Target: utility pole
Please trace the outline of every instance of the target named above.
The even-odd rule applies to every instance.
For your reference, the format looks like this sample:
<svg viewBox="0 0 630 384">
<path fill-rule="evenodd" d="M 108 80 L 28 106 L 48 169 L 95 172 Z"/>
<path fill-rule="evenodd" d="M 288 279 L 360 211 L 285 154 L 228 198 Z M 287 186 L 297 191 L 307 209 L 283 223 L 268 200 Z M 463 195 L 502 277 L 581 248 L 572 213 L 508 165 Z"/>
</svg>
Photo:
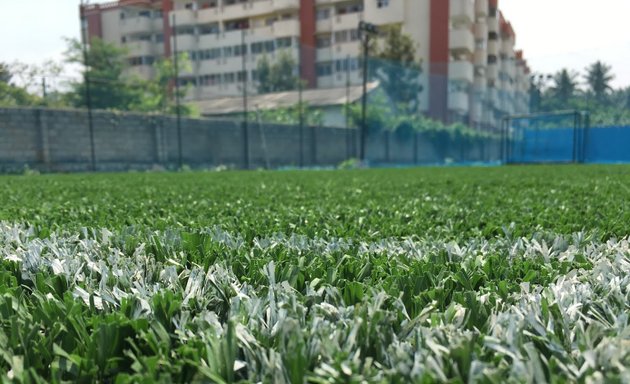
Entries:
<svg viewBox="0 0 630 384">
<path fill-rule="evenodd" d="M 345 121 L 346 127 L 346 148 L 347 156 L 349 159 L 352 155 L 352 137 L 350 133 L 350 115 L 349 111 L 350 107 L 350 56 L 348 55 L 346 59 L 346 102 L 345 106 L 346 110 L 345 111 L 346 117 Z"/>
<path fill-rule="evenodd" d="M 179 168 L 182 169 L 183 165 L 182 137 L 181 124 L 181 109 L 180 100 L 179 77 L 179 65 L 178 54 L 177 39 L 176 16 L 177 15 L 173 14 L 172 30 L 173 42 L 174 44 L 173 55 L 175 74 L 175 87 L 176 109 L 176 120 L 178 143 L 178 160 Z"/>
<path fill-rule="evenodd" d="M 42 77 L 42 95 L 44 102 L 46 102 L 47 96 L 47 90 L 46 77 Z"/>
<path fill-rule="evenodd" d="M 300 45 L 298 46 L 299 54 L 298 52 L 299 60 L 299 66 L 298 70 L 299 74 L 298 87 L 298 99 L 299 133 L 299 164 L 301 168 L 304 167 L 304 161 L 303 134 L 304 126 L 303 95 L 302 72 L 302 46 Z"/>
<path fill-rule="evenodd" d="M 370 35 L 379 33 L 376 25 L 362 21 L 358 25 L 359 32 L 362 36 L 363 40 L 363 84 L 362 107 L 361 141 L 360 150 L 360 161 L 365 163 L 366 157 L 366 151 L 367 135 L 368 133 L 366 117 L 367 99 L 367 92 L 368 70 L 369 47 Z"/>
<path fill-rule="evenodd" d="M 95 146 L 93 120 L 92 110 L 91 89 L 89 71 L 89 64 L 88 59 L 89 57 L 87 47 L 89 37 L 88 28 L 88 23 L 84 14 L 85 1 L 81 0 L 80 6 L 81 6 L 80 18 L 81 24 L 82 47 L 84 63 L 84 71 L 85 93 L 88 115 L 88 124 L 90 141 L 91 155 L 91 170 L 96 172 Z"/>
<path fill-rule="evenodd" d="M 243 25 L 241 30 L 242 72 L 243 101 L 243 129 L 244 151 L 244 159 L 245 169 L 249 169 L 250 165 L 249 156 L 249 143 L 248 120 L 248 96 L 247 87 L 248 83 L 247 78 L 247 72 L 246 61 L 247 57 L 246 52 L 246 30 Z"/>
</svg>

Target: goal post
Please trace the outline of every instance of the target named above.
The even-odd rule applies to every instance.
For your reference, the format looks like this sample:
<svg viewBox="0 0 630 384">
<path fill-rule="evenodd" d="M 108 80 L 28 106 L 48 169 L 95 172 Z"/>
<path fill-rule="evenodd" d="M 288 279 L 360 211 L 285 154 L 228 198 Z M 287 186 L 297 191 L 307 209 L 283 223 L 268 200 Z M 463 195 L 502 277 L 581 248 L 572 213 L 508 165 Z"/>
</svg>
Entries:
<svg viewBox="0 0 630 384">
<path fill-rule="evenodd" d="M 586 142 L 590 125 L 590 117 L 588 112 L 572 110 L 507 116 L 502 119 L 501 140 L 501 151 L 504 164 L 575 163 L 583 163 L 585 159 L 585 152 Z"/>
</svg>

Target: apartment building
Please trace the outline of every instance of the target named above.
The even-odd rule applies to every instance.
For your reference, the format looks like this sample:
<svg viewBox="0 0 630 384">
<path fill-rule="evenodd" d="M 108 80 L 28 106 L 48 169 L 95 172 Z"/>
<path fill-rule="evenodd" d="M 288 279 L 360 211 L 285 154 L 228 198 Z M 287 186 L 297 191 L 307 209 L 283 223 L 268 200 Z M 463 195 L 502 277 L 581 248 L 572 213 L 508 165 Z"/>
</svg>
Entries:
<svg viewBox="0 0 630 384">
<path fill-rule="evenodd" d="M 152 76 L 152 65 L 158 58 L 172 55 L 175 51 L 188 53 L 193 66 L 181 74 L 180 82 L 193 86 L 189 98 L 200 100 L 241 94 L 246 79 L 250 94 L 256 91 L 257 63 L 264 54 L 273 61 L 280 51 L 293 56 L 300 65 L 293 70 L 312 88 L 334 88 L 360 84 L 362 80 L 360 64 L 361 43 L 357 27 L 361 20 L 381 26 L 398 24 L 414 41 L 418 60 L 423 62 L 423 90 L 420 95 L 420 109 L 430 116 L 446 121 L 462 121 L 481 128 L 498 126 L 502 115 L 528 112 L 529 70 L 522 51 L 515 51 L 516 34 L 499 9 L 499 0 L 176 0 L 121 0 L 110 3 L 85 5 L 81 10 L 86 35 L 128 47 L 130 71 L 144 77 Z"/>
</svg>

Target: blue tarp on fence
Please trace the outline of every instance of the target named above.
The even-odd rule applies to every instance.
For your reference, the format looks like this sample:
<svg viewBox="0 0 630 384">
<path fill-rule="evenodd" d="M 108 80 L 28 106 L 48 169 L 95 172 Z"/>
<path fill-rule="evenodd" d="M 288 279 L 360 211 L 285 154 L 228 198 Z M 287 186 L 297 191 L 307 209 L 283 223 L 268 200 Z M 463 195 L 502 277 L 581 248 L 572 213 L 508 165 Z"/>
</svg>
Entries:
<svg viewBox="0 0 630 384">
<path fill-rule="evenodd" d="M 587 130 L 585 141 L 585 161 L 591 163 L 630 163 L 630 126 L 610 126 L 606 127 L 594 127 Z"/>
<path fill-rule="evenodd" d="M 608 126 L 604 127 L 592 127 L 584 131 L 582 139 L 576 140 L 576 131 L 572 128 L 518 128 L 513 132 L 508 151 L 508 162 L 514 163 L 571 162 L 575 160 L 575 155 L 579 153 L 583 161 L 589 163 L 630 163 L 630 126 Z"/>
</svg>

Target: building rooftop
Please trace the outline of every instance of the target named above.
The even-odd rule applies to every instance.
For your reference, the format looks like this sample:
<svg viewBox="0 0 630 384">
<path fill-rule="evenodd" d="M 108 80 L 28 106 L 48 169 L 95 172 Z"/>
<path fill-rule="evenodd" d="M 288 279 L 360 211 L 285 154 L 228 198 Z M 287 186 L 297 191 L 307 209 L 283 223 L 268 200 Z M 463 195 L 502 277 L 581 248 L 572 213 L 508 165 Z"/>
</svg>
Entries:
<svg viewBox="0 0 630 384">
<path fill-rule="evenodd" d="M 307 89 L 302 92 L 302 98 L 303 102 L 312 107 L 336 106 L 348 103 L 353 103 L 361 99 L 363 93 L 363 89 L 361 85 L 354 85 L 349 87 L 318 89 Z M 299 91 L 289 91 L 287 92 L 282 92 L 248 96 L 248 109 L 252 110 L 259 109 L 265 110 L 291 107 L 299 103 Z M 193 101 L 189 103 L 197 107 L 202 115 L 213 115 L 232 114 L 243 112 L 243 96 L 238 97 L 232 97 Z M 367 91 L 371 92 L 379 87 L 379 82 L 375 81 L 367 84 Z"/>
</svg>

